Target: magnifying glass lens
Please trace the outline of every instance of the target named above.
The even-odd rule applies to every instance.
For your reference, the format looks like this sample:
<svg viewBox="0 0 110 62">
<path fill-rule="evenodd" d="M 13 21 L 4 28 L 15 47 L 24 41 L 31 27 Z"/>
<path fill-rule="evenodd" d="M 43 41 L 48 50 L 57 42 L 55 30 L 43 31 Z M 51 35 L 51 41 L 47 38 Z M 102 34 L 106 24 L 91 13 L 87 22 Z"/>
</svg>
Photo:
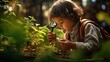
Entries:
<svg viewBox="0 0 110 62">
<path fill-rule="evenodd" d="M 50 27 L 56 27 L 57 23 L 56 25 L 56 22 L 53 21 L 50 23 Z"/>
</svg>

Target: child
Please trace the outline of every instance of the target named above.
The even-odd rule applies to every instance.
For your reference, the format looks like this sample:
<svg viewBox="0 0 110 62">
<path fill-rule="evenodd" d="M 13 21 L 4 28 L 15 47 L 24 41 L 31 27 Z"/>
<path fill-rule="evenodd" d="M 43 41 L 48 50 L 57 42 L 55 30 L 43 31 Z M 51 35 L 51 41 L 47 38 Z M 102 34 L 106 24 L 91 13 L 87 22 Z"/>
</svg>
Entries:
<svg viewBox="0 0 110 62">
<path fill-rule="evenodd" d="M 63 49 L 61 50 L 68 51 L 71 49 L 82 49 L 86 50 L 90 52 L 94 52 L 98 50 L 100 46 L 99 47 L 99 43 L 103 38 L 99 28 L 93 24 L 92 23 L 88 23 L 85 27 L 84 32 L 85 30 L 85 34 L 83 38 L 85 40 L 81 40 L 78 36 L 79 36 L 79 28 L 81 24 L 82 19 L 83 20 L 82 18 L 83 10 L 75 3 L 71 1 L 65 0 L 58 0 L 60 1 L 56 1 L 52 6 L 49 11 L 49 20 L 52 21 L 56 22 L 59 27 L 63 30 L 65 31 L 65 36 L 64 40 L 58 40 L 55 35 L 56 34 L 54 34 L 51 32 L 48 33 L 48 37 L 49 41 L 55 40 L 59 42 L 57 43 L 59 43 L 61 48 Z"/>
</svg>

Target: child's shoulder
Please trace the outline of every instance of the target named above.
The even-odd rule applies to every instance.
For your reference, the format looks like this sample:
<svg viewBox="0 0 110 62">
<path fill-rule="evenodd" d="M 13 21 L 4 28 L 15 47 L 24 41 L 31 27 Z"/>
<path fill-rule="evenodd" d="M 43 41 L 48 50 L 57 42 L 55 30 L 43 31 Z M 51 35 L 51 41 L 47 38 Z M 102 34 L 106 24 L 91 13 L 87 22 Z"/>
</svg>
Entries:
<svg viewBox="0 0 110 62">
<path fill-rule="evenodd" d="M 96 22 L 89 19 L 81 19 L 80 21 L 80 25 L 84 27 L 87 25 L 91 25 L 99 27 L 97 26 L 99 26 Z"/>
</svg>

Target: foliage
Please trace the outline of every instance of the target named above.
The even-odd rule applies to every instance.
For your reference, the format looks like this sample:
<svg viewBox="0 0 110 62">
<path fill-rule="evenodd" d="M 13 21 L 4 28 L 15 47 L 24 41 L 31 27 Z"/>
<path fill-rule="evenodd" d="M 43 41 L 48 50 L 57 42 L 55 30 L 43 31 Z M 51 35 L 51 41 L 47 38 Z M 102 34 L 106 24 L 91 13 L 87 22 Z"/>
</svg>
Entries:
<svg viewBox="0 0 110 62">
<path fill-rule="evenodd" d="M 20 21 L 14 14 L 13 16 L 13 12 L 8 12 L 2 16 L 5 16 L 1 18 L 0 23 L 0 31 L 1 29 L 0 33 L 3 38 L 6 37 L 8 41 L 9 40 L 15 40 L 12 42 L 15 42 L 17 48 L 19 48 L 21 45 L 22 44 L 26 41 L 25 37 L 26 37 L 25 33 L 24 28 L 23 28 L 21 23 L 18 22 Z"/>
<path fill-rule="evenodd" d="M 91 61 L 94 62 L 109 62 L 110 60 L 110 50 L 109 46 L 110 44 L 110 40 L 106 41 L 101 41 L 104 43 L 100 45 L 102 46 L 100 50 L 101 51 L 95 52 L 97 53 L 93 52 L 95 53 L 91 55 L 89 52 L 89 55 L 86 51 L 82 50 L 76 50 L 71 53 L 70 53 L 69 57 L 71 61 L 80 62 L 84 61 L 91 62 Z"/>
<path fill-rule="evenodd" d="M 54 52 L 57 51 L 55 47 L 53 46 L 43 46 L 43 49 L 42 47 L 37 57 L 36 58 L 36 62 L 58 62 L 52 57 L 55 56 Z"/>
<path fill-rule="evenodd" d="M 60 29 L 56 27 L 54 30 L 54 32 L 58 38 L 63 39 L 64 39 L 64 34 L 63 30 Z"/>
<path fill-rule="evenodd" d="M 40 24 L 37 24 L 35 19 L 31 16 L 26 17 L 22 18 L 18 18 L 16 14 L 12 11 L 7 10 L 6 12 L 3 8 L 0 8 L 0 61 L 2 60 L 8 62 L 24 62 L 25 60 L 25 59 L 22 53 L 24 53 L 26 51 L 30 51 L 29 52 L 29 54 L 27 54 L 28 52 L 26 52 L 26 56 L 31 56 L 36 55 L 33 57 L 36 57 L 35 61 L 38 62 L 56 62 L 58 61 L 54 59 L 53 56 L 55 56 L 54 52 L 57 52 L 57 48 L 56 47 L 57 43 L 56 42 L 50 43 L 48 42 L 47 35 L 48 31 L 51 31 L 46 27 L 48 26 L 42 26 L 41 28 Z M 92 59 L 93 59 L 98 62 L 102 62 L 101 61 L 97 61 L 98 57 L 100 60 L 100 58 L 106 60 L 106 61 L 110 61 L 110 50 L 109 48 L 110 42 L 108 42 L 103 44 L 101 50 L 97 53 L 93 55 Z M 69 57 L 71 61 L 83 61 L 83 59 L 85 59 L 84 53 L 86 52 L 80 50 L 76 50 L 71 53 Z M 53 32 L 57 35 L 56 36 L 62 39 L 64 38 L 64 34 L 62 30 L 57 28 L 55 28 Z M 3 0 L 4 2 L 8 2 L 8 0 Z M 20 4 L 17 5 L 20 6 Z M 34 52 L 34 53 L 32 52 L 33 50 Z M 26 50 L 24 51 L 22 50 Z"/>
<path fill-rule="evenodd" d="M 9 61 L 14 62 L 19 62 L 24 61 L 23 54 L 21 53 L 24 53 L 26 51 L 29 51 L 29 55 L 28 56 L 30 55 L 31 56 L 30 54 L 34 54 L 37 58 L 38 57 L 39 55 L 40 59 L 44 59 L 45 61 L 44 57 L 45 58 L 49 56 L 50 58 L 50 54 L 52 56 L 54 51 L 55 53 L 57 50 L 54 43 L 49 44 L 47 37 L 47 34 L 49 30 L 47 27 L 48 26 L 42 26 L 41 28 L 40 24 L 37 24 L 35 19 L 31 16 L 22 18 L 18 18 L 16 14 L 12 11 L 6 10 L 8 11 L 3 10 L 0 14 L 0 58 L 4 58 L 2 59 L 4 62 L 6 58 L 8 62 Z M 54 33 L 56 33 L 59 38 L 63 38 L 63 32 L 59 29 L 55 28 Z M 32 53 L 32 50 L 36 50 L 35 53 Z M 46 50 L 48 54 L 44 55 L 44 54 Z M 16 58 L 14 57 L 17 56 Z M 26 50 L 24 51 L 22 50 Z M 37 54 L 38 56 L 36 56 Z M 43 56 L 44 58 L 42 58 Z M 49 52 L 51 53 L 48 53 Z M 13 55 L 10 55 L 11 54 Z"/>
<path fill-rule="evenodd" d="M 26 34 L 22 24 L 18 22 L 21 20 L 19 19 L 18 19 L 14 13 L 10 11 L 6 11 L 8 12 L 3 12 L 1 17 L 0 20 L 0 31 L 1 29 L 0 34 L 0 57 L 3 59 L 0 59 L 1 60 L 5 61 L 8 62 L 6 61 L 16 62 L 23 61 L 22 55 L 20 53 L 20 49 L 24 44 L 27 40 L 26 39 Z M 17 58 L 14 57 L 17 56 Z"/>
<path fill-rule="evenodd" d="M 36 43 L 37 45 L 40 44 L 40 42 L 44 42 L 44 37 L 46 37 L 46 33 L 49 30 L 45 27 L 44 29 L 43 27 L 42 28 L 41 27 L 40 28 L 38 27 L 39 26 L 39 24 L 36 24 L 32 22 L 36 20 L 33 17 L 29 16 L 29 18 L 25 18 L 25 21 L 24 21 L 24 28 L 25 28 L 25 32 L 26 32 L 27 38 L 28 41 Z M 44 32 L 43 29 L 45 30 Z M 29 18 L 30 18 L 30 19 Z M 46 32 L 45 31 L 46 31 Z"/>
<path fill-rule="evenodd" d="M 85 57 L 85 52 L 82 50 L 76 50 L 72 52 L 69 54 L 69 56 L 70 60 L 74 62 L 75 61 L 76 62 L 80 62 L 84 61 Z"/>
<path fill-rule="evenodd" d="M 93 59 L 95 59 L 95 61 L 100 62 L 109 62 L 110 60 L 110 50 L 109 46 L 110 44 L 110 40 L 106 41 L 105 40 L 103 45 L 102 43 L 102 47 L 101 50 L 97 53 L 93 55 Z"/>
<path fill-rule="evenodd" d="M 5 2 L 9 2 L 9 0 L 2 0 Z"/>
</svg>

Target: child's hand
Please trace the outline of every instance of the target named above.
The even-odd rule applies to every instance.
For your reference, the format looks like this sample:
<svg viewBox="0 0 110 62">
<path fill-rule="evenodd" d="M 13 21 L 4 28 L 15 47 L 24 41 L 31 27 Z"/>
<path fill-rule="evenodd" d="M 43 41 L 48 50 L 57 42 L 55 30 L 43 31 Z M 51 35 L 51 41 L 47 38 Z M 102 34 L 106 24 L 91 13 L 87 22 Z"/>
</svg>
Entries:
<svg viewBox="0 0 110 62">
<path fill-rule="evenodd" d="M 70 41 L 66 40 L 61 40 L 59 41 L 61 49 L 63 52 L 68 50 L 69 52 L 70 46 Z"/>
<path fill-rule="evenodd" d="M 60 47 L 62 51 L 63 52 L 67 52 L 71 49 L 75 49 L 76 48 L 76 44 L 75 43 L 68 40 L 60 40 L 59 43 L 60 43 Z"/>
<path fill-rule="evenodd" d="M 56 38 L 56 35 L 52 32 L 48 32 L 48 38 L 49 42 L 53 41 L 54 40 L 55 42 Z"/>
</svg>

